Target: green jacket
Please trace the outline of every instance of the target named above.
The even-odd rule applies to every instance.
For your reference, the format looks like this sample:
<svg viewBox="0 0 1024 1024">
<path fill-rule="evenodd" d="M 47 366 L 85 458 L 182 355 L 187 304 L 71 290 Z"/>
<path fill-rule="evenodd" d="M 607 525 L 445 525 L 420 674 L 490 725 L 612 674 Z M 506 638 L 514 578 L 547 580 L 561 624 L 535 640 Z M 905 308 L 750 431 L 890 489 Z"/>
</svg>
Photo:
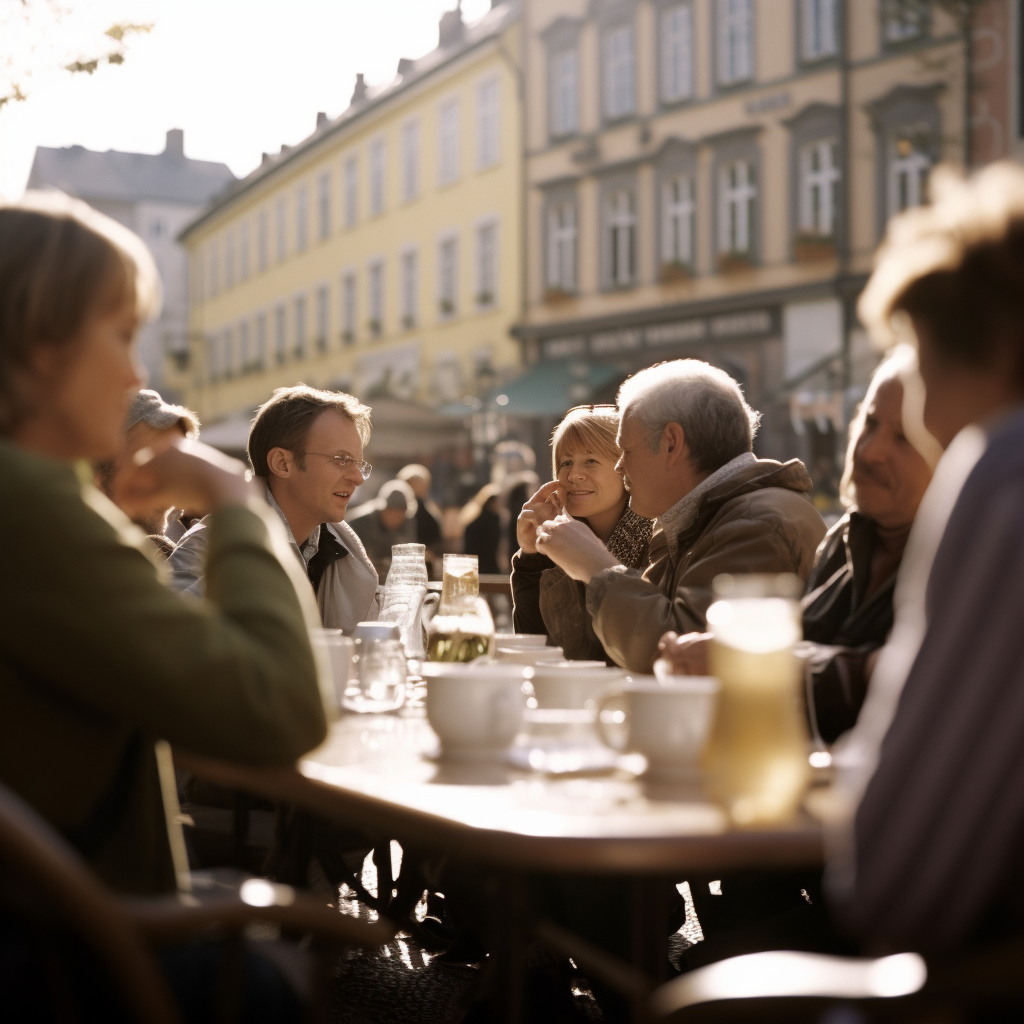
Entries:
<svg viewBox="0 0 1024 1024">
<path fill-rule="evenodd" d="M 156 738 L 195 751 L 260 765 L 289 764 L 323 740 L 327 728 L 307 626 L 315 623 L 316 609 L 305 605 L 289 575 L 290 556 L 277 557 L 285 542 L 273 515 L 239 506 L 223 508 L 210 518 L 206 601 L 188 600 L 165 586 L 143 536 L 116 507 L 66 465 L 35 456 L 0 437 L 0 765 L 0 782 L 16 791 L 62 832 L 79 841 L 100 821 L 100 835 L 79 842 L 101 876 L 114 888 L 135 893 L 173 889 L 174 879 L 153 751 Z"/>
</svg>

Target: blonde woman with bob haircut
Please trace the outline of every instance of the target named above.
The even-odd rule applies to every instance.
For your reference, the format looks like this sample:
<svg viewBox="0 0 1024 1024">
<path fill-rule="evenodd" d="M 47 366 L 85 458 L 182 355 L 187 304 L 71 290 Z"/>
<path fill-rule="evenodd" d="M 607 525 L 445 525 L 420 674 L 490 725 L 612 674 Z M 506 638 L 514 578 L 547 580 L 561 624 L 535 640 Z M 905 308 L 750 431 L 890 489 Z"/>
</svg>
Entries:
<svg viewBox="0 0 1024 1024">
<path fill-rule="evenodd" d="M 326 725 L 308 629 L 317 622 L 315 608 L 303 602 L 279 521 L 248 485 L 242 464 L 186 439 L 125 471 L 120 485 L 130 499 L 211 513 L 206 601 L 190 601 L 165 586 L 151 544 L 117 507 L 92 485 L 89 463 L 118 455 L 126 412 L 141 382 L 133 351 L 136 332 L 159 304 L 159 282 L 151 256 L 136 235 L 86 205 L 58 194 L 29 194 L 21 203 L 0 207 L 0 526 L 5 542 L 0 588 L 0 780 L 61 832 L 111 888 L 126 893 L 172 892 L 183 864 L 172 855 L 161 800 L 161 779 L 175 779 L 168 755 L 156 753 L 155 739 L 214 756 L 255 764 L 288 766 L 325 737 Z M 300 1020 L 302 1007 L 269 965 L 255 958 L 246 967 L 247 987 L 239 1017 L 248 1021 Z M 178 951 L 169 982 L 216 996 L 216 975 L 203 948 Z M 1 972 L 6 1008 L 16 1007 L 34 963 L 23 976 Z M 78 1006 L 78 1015 L 110 1019 L 120 1014 L 92 1003 Z M 82 1003 L 86 994 L 69 991 L 70 1000 Z"/>
<path fill-rule="evenodd" d="M 539 525 L 563 513 L 585 522 L 621 565 L 631 568 L 646 568 L 653 522 L 632 512 L 621 472 L 616 469 L 621 453 L 616 442 L 620 416 L 614 406 L 590 405 L 572 408 L 554 430 L 551 443 L 553 480 L 541 487 L 525 505 L 517 520 L 517 538 L 521 548 L 512 559 L 513 621 L 516 632 L 547 634 L 552 644 L 563 648 L 566 658 L 611 661 L 594 632 L 586 605 L 586 588 L 537 551 L 536 538 Z"/>
</svg>

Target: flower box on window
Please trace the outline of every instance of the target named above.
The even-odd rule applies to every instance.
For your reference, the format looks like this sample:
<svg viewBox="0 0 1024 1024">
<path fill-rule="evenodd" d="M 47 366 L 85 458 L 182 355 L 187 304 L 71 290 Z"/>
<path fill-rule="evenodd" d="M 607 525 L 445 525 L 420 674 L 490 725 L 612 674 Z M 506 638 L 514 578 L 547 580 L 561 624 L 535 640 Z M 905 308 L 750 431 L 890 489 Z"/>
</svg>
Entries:
<svg viewBox="0 0 1024 1024">
<path fill-rule="evenodd" d="M 402 329 L 409 330 L 413 329 L 416 325 L 415 317 L 410 314 L 407 314 L 402 317 Z"/>
<path fill-rule="evenodd" d="M 677 260 L 662 262 L 659 272 L 659 281 L 663 284 L 668 284 L 689 281 L 694 277 L 692 266 Z"/>
<path fill-rule="evenodd" d="M 382 328 L 381 321 L 375 319 L 368 321 L 368 329 L 372 337 L 376 337 L 380 335 Z"/>
<path fill-rule="evenodd" d="M 494 295 L 487 291 L 479 293 L 476 297 L 477 306 L 484 307 L 493 305 L 494 301 Z"/>
<path fill-rule="evenodd" d="M 454 314 L 455 310 L 455 305 L 453 301 L 449 299 L 441 299 L 439 302 L 439 311 L 442 316 L 450 316 Z"/>
<path fill-rule="evenodd" d="M 717 266 L 720 274 L 730 274 L 748 272 L 755 268 L 754 260 L 749 252 L 725 252 L 718 255 Z"/>
<path fill-rule="evenodd" d="M 342 342 L 347 345 L 353 344 L 354 340 L 354 333 L 350 330 L 344 330 L 341 335 Z"/>
<path fill-rule="evenodd" d="M 557 287 L 549 287 L 545 289 L 543 301 L 548 304 L 554 305 L 571 301 L 576 297 L 573 293 L 565 289 Z"/>
<path fill-rule="evenodd" d="M 319 336 L 316 340 L 316 347 L 317 351 L 321 352 L 325 352 L 327 349 L 327 340 L 325 336 Z"/>
<path fill-rule="evenodd" d="M 793 257 L 795 262 L 806 263 L 834 259 L 838 253 L 835 239 L 831 236 L 826 236 L 809 233 L 800 233 L 795 236 L 793 243 Z"/>
</svg>

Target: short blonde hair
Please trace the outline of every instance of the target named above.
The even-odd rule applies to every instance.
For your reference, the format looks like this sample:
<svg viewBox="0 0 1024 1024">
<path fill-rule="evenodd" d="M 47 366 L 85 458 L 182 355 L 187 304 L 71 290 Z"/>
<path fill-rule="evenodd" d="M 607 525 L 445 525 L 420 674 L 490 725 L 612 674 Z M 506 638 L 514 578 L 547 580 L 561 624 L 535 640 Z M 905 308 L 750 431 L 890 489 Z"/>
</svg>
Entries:
<svg viewBox="0 0 1024 1024">
<path fill-rule="evenodd" d="M 140 323 L 157 315 L 162 297 L 159 277 L 153 258 L 144 243 L 130 230 L 82 202 L 55 191 L 29 191 L 18 204 L 0 205 L 0 434 L 9 434 L 31 411 L 25 385 L 33 351 L 40 345 L 64 346 L 79 336 L 89 319 L 132 302 Z"/>
<path fill-rule="evenodd" d="M 551 437 L 552 469 L 553 478 L 557 478 L 561 453 L 569 450 L 594 452 L 603 455 L 614 463 L 619 459 L 621 453 L 616 440 L 619 423 L 619 412 L 613 407 L 585 406 L 571 410 L 555 428 Z"/>
</svg>

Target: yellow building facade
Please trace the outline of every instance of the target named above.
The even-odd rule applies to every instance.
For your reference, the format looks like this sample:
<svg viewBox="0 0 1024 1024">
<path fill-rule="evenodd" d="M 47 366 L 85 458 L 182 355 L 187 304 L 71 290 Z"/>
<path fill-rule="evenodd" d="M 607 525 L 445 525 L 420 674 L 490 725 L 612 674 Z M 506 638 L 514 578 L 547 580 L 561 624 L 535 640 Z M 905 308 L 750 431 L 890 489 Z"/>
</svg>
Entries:
<svg viewBox="0 0 1024 1024">
<path fill-rule="evenodd" d="M 495 0 L 487 16 L 467 26 L 456 11 L 443 16 L 438 49 L 417 60 L 401 60 L 397 78 L 385 87 L 367 87 L 359 75 L 350 107 L 333 121 L 320 114 L 315 132 L 301 143 L 264 159 L 262 165 L 215 201 L 181 235 L 190 264 L 190 313 L 188 341 L 169 355 L 168 386 L 215 431 L 219 422 L 243 425 L 274 388 L 299 382 L 351 391 L 363 399 L 437 408 L 484 392 L 517 371 L 520 350 L 508 333 L 522 310 L 522 121 L 519 78 L 519 10 L 513 0 Z"/>
</svg>

